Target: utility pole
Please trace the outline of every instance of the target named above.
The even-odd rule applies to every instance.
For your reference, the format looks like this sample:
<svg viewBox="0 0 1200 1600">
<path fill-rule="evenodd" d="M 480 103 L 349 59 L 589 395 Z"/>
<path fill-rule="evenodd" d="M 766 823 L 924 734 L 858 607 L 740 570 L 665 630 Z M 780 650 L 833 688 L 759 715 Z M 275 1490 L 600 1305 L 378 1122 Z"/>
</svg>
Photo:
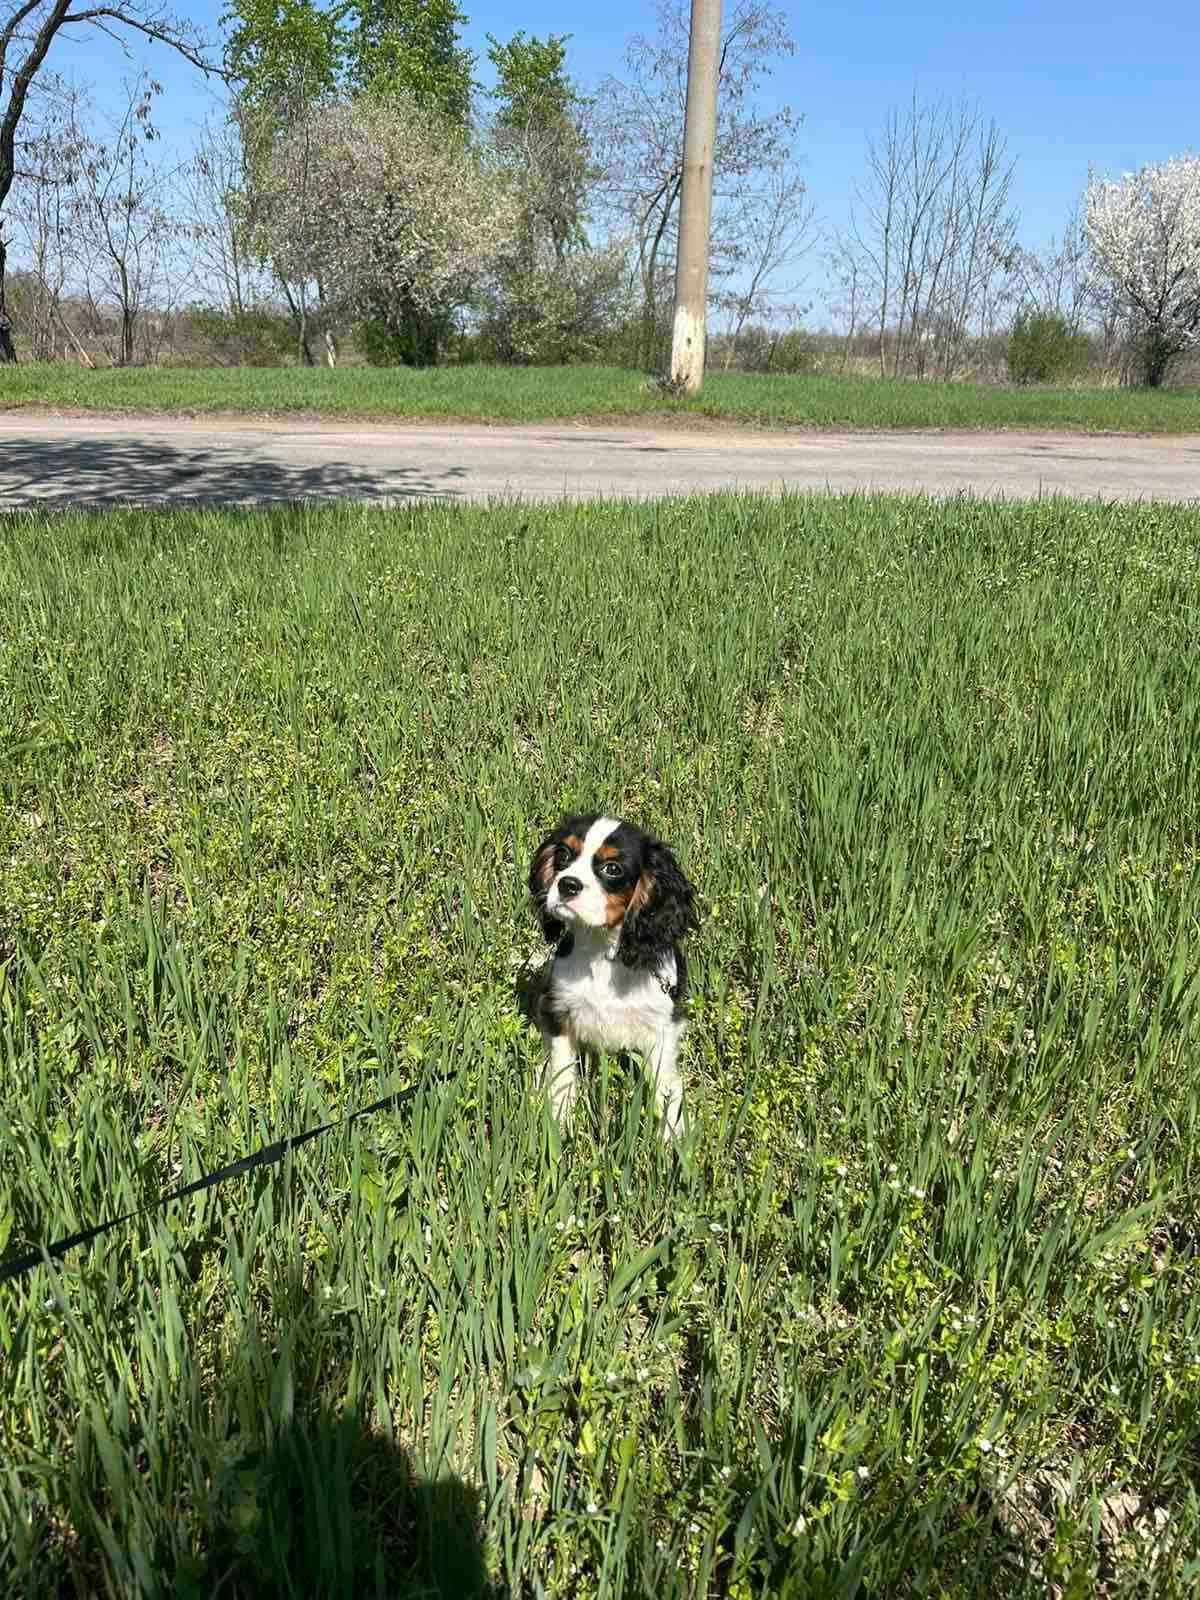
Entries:
<svg viewBox="0 0 1200 1600">
<path fill-rule="evenodd" d="M 688 394 L 701 388 L 705 355 L 708 269 L 721 19 L 721 0 L 692 0 L 673 328 L 671 377 Z"/>
</svg>

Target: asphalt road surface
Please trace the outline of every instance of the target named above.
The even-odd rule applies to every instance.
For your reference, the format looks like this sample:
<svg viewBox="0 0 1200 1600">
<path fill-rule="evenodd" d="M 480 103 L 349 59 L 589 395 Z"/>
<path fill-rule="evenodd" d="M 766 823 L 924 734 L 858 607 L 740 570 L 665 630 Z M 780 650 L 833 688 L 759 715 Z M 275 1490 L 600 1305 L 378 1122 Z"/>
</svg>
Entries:
<svg viewBox="0 0 1200 1600">
<path fill-rule="evenodd" d="M 725 489 L 911 491 L 1027 498 L 1057 494 L 1108 500 L 1200 500 L 1200 436 L 1149 436 L 990 432 L 832 432 L 589 424 L 485 425 L 454 422 L 399 425 L 294 420 L 269 422 L 55 416 L 0 412 L 0 508 L 207 502 L 238 504 L 300 499 L 455 500 L 648 497 Z"/>
</svg>

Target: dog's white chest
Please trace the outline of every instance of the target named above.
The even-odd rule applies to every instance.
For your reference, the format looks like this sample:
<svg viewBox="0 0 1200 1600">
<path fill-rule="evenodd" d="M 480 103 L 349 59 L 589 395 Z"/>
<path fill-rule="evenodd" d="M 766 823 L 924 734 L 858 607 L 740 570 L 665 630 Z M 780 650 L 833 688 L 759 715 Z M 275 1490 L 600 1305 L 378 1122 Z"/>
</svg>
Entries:
<svg viewBox="0 0 1200 1600">
<path fill-rule="evenodd" d="M 673 1020 L 674 1004 L 655 974 L 632 970 L 606 953 L 595 954 L 575 952 L 554 962 L 552 980 L 556 1005 L 569 1016 L 573 1032 L 582 1042 L 611 1051 L 630 1049 L 646 1054 Z M 669 957 L 662 976 L 668 986 L 675 984 L 674 959 Z"/>
</svg>

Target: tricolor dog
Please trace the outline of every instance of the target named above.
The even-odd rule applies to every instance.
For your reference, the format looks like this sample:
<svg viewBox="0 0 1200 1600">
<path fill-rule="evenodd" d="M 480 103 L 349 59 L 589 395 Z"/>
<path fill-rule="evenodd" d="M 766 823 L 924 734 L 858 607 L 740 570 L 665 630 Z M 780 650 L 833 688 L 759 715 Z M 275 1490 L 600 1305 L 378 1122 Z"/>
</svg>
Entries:
<svg viewBox="0 0 1200 1600">
<path fill-rule="evenodd" d="M 665 1128 L 673 1136 L 679 1132 L 683 1089 L 676 1062 L 686 1024 L 683 1017 L 686 971 L 681 941 L 695 924 L 694 891 L 667 845 L 630 823 L 604 814 L 567 815 L 533 853 L 528 885 L 546 937 L 557 948 L 532 997 L 533 1013 L 548 1052 L 543 1079 L 559 1122 L 568 1121 L 577 1090 L 580 1047 L 637 1052 L 644 1058 Z"/>
</svg>

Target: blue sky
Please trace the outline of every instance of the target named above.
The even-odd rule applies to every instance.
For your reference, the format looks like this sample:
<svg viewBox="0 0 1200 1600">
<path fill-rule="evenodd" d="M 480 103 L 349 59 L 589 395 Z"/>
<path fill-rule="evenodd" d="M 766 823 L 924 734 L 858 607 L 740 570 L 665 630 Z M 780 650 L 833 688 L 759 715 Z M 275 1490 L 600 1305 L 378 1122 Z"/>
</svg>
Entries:
<svg viewBox="0 0 1200 1600">
<path fill-rule="evenodd" d="M 1021 242 L 1037 247 L 1060 228 L 1086 181 L 1089 164 L 1114 174 L 1200 146 L 1200 8 L 1187 0 L 1147 0 L 1136 21 L 1130 8 L 1059 0 L 1053 6 L 1025 0 L 996 0 L 984 9 L 931 0 L 901 8 L 853 0 L 784 6 L 798 47 L 794 57 L 781 59 L 764 95 L 804 113 L 798 148 L 820 220 L 829 230 L 846 224 L 854 180 L 864 171 L 866 139 L 879 131 L 888 108 L 912 97 L 967 99 L 997 121 L 1017 162 L 1013 196 L 1021 214 Z M 491 0 L 459 0 L 471 16 L 463 39 L 480 57 L 479 77 L 488 77 L 485 34 L 570 32 L 569 67 L 586 88 L 609 72 L 620 75 L 626 36 L 654 28 L 652 8 L 615 0 L 602 7 L 576 8 L 535 0 L 516 6 Z M 47 65 L 92 85 L 101 101 L 118 88 L 122 75 L 144 59 L 167 89 L 156 115 L 167 140 L 185 142 L 214 102 L 200 75 L 163 49 L 134 43 L 131 61 L 88 29 L 85 43 L 58 46 Z M 215 36 L 222 0 L 197 0 L 186 13 Z M 820 268 L 814 263 L 807 276 L 818 301 L 811 320 L 820 321 Z"/>
</svg>

